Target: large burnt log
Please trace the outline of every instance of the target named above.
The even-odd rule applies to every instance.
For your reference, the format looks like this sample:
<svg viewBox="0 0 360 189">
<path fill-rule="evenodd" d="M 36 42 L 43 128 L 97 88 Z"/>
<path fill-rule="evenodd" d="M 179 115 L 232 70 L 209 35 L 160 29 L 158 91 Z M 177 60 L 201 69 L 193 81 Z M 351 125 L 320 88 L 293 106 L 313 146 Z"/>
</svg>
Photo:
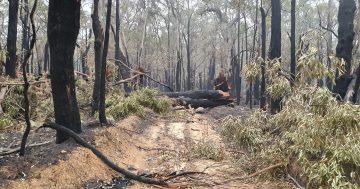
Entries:
<svg viewBox="0 0 360 189">
<path fill-rule="evenodd" d="M 210 90 L 206 91 L 194 91 L 178 92 L 174 92 L 164 93 L 162 94 L 171 98 L 177 98 L 181 97 L 195 99 L 210 99 L 214 100 L 219 99 L 229 99 L 230 97 L 229 93 L 224 92 L 216 90 Z"/>
<path fill-rule="evenodd" d="M 177 104 L 182 106 L 196 108 L 202 107 L 205 108 L 212 108 L 225 105 L 228 105 L 234 102 L 233 101 L 232 99 L 196 99 L 190 98 L 180 97 L 176 99 Z"/>
</svg>

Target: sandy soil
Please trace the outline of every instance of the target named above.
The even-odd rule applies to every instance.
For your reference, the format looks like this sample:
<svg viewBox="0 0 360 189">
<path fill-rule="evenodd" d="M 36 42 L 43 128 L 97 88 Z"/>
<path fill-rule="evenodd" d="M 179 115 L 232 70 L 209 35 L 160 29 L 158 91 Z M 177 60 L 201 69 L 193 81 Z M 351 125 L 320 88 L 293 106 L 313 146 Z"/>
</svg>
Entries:
<svg viewBox="0 0 360 189">
<path fill-rule="evenodd" d="M 179 116 L 161 116 L 149 112 L 146 118 L 142 119 L 132 116 L 125 119 L 110 127 L 101 128 L 96 125 L 89 125 L 85 127 L 82 136 L 120 166 L 125 168 L 137 174 L 144 174 L 160 178 L 165 178 L 172 174 L 190 171 L 203 172 L 202 174 L 193 174 L 169 180 L 171 184 L 180 188 L 192 187 L 197 188 L 287 188 L 292 188 L 291 184 L 284 181 L 277 181 L 273 179 L 266 181 L 254 178 L 250 180 L 233 181 L 224 184 L 223 181 L 235 177 L 239 177 L 249 174 L 240 167 L 238 159 L 247 154 L 238 154 L 225 143 L 220 135 L 219 120 L 225 116 L 233 114 L 245 113 L 249 111 L 243 108 L 218 107 L 202 114 L 181 110 L 173 114 Z M 39 147 L 31 148 L 28 155 L 20 158 L 16 155 L 0 157 L 0 188 L 58 189 L 77 188 L 103 188 L 104 183 L 111 183 L 111 179 L 121 176 L 107 167 L 90 151 L 79 146 L 74 141 L 70 140 L 64 144 L 58 146 L 52 143 Z M 222 149 L 224 153 L 222 161 L 216 161 L 194 156 L 193 148 L 200 142 L 209 142 L 218 149 Z M 31 134 L 31 143 L 47 141 L 54 141 L 54 131 L 45 130 Z M 20 134 L 8 133 L 2 133 L 0 139 L 0 148 L 9 146 L 9 141 L 17 140 Z M 159 188 L 156 186 L 151 186 L 131 181 L 124 180 L 125 185 L 129 188 Z M 122 188 L 118 185 L 112 188 Z"/>
</svg>

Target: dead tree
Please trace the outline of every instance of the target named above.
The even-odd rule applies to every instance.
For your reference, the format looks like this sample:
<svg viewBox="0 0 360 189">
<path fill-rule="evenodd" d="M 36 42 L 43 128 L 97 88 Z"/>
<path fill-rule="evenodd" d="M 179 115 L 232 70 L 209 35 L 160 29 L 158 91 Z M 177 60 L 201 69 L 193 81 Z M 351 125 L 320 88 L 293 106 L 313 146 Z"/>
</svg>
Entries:
<svg viewBox="0 0 360 189">
<path fill-rule="evenodd" d="M 17 30 L 18 18 L 19 0 L 9 0 L 9 13 L 8 28 L 7 45 L 7 49 L 8 55 L 6 59 L 6 67 L 5 65 L 6 75 L 7 75 L 13 78 L 17 77 L 16 76 L 17 54 L 16 56 L 17 50 L 17 46 L 16 48 L 17 40 Z"/>
<path fill-rule="evenodd" d="M 56 0 L 49 0 L 48 23 L 48 31 L 47 31 L 50 50 L 50 74 L 53 100 L 54 104 L 55 118 L 56 123 L 63 125 L 77 133 L 81 133 L 81 123 L 79 111 L 77 104 L 74 73 L 73 58 L 77 38 L 80 26 L 80 11 L 81 1 L 65 0 L 60 1 Z M 69 137 L 66 133 L 59 131 L 57 134 L 57 143 L 61 143 L 67 140 Z"/>
<path fill-rule="evenodd" d="M 271 0 L 272 9 L 271 26 L 271 37 L 270 46 L 269 59 L 271 60 L 276 59 L 281 57 L 281 4 L 280 0 Z M 281 98 L 279 99 L 272 99 L 271 102 L 271 112 L 274 113 L 279 112 L 281 109 L 281 103 L 282 99 Z"/>
<path fill-rule="evenodd" d="M 94 115 L 96 111 L 98 111 L 99 106 L 100 90 L 101 67 L 103 48 L 104 35 L 103 30 L 99 17 L 99 0 L 94 0 L 92 18 L 92 24 L 95 40 L 94 44 L 95 58 L 95 78 L 92 97 L 92 115 Z"/>
<path fill-rule="evenodd" d="M 22 71 L 24 83 L 23 96 L 24 94 L 24 111 L 25 109 L 24 115 L 25 113 L 26 128 L 22 138 L 20 151 L 19 155 L 21 156 L 25 155 L 25 148 L 28 136 L 30 132 L 31 127 L 30 118 L 30 104 L 28 96 L 28 92 L 30 85 L 27 77 L 26 66 L 31 55 L 31 53 L 34 48 L 36 41 L 36 29 L 34 21 L 34 15 L 36 10 L 37 4 L 37 0 L 35 0 L 34 3 L 30 16 L 32 29 L 32 37 L 30 46 L 24 57 L 24 59 L 21 66 L 22 67 Z"/>
<path fill-rule="evenodd" d="M 106 23 L 105 30 L 104 46 L 102 55 L 101 70 L 100 90 L 99 109 L 99 119 L 100 123 L 105 124 L 107 124 L 107 120 L 106 115 L 105 108 L 106 84 L 106 66 L 107 58 L 109 43 L 109 37 L 111 21 L 111 14 L 112 0 L 108 0 L 107 9 Z"/>
</svg>

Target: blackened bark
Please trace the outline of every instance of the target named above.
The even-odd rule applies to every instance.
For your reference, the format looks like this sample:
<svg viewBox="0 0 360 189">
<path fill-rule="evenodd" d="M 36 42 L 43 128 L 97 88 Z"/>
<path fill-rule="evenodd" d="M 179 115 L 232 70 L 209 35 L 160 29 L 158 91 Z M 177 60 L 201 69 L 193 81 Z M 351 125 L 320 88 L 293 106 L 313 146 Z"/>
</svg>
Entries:
<svg viewBox="0 0 360 189">
<path fill-rule="evenodd" d="M 26 52 L 29 50 L 30 46 L 29 41 L 30 43 L 30 39 L 29 22 L 28 24 L 29 16 L 29 11 L 28 0 L 23 0 L 22 3 L 23 4 L 22 7 L 23 7 L 21 13 L 22 31 L 22 52 Z M 30 70 L 30 64 L 26 64 L 26 70 L 29 74 Z M 24 57 L 24 53 L 22 53 L 22 60 L 20 61 L 23 61 Z"/>
<path fill-rule="evenodd" d="M 56 123 L 63 125 L 77 133 L 81 133 L 81 123 L 79 111 L 77 104 L 74 73 L 73 59 L 77 36 L 78 36 L 80 25 L 80 9 L 81 5 L 80 1 L 66 0 L 59 1 L 57 0 L 49 0 L 48 23 L 48 29 L 47 33 L 50 47 L 50 62 L 51 66 L 50 70 L 51 76 L 51 81 L 53 100 L 54 104 L 55 118 Z M 61 143 L 70 138 L 63 132 L 57 132 L 57 137 L 56 142 Z"/>
<path fill-rule="evenodd" d="M 293 88 L 296 78 L 296 42 L 295 43 L 296 35 L 295 37 L 296 33 L 296 0 L 292 0 L 291 3 L 291 62 L 290 66 L 291 76 L 291 85 Z"/>
<path fill-rule="evenodd" d="M 96 111 L 98 111 L 99 106 L 100 90 L 101 67 L 102 56 L 103 50 L 104 35 L 103 30 L 99 17 L 99 0 L 94 0 L 94 4 L 92 17 L 92 21 L 93 29 L 95 40 L 94 44 L 95 58 L 95 78 L 92 97 L 92 115 L 94 115 Z"/>
<path fill-rule="evenodd" d="M 127 63 L 127 59 L 123 52 L 121 51 L 120 46 L 120 1 L 118 0 L 116 0 L 116 14 L 115 41 L 115 58 L 116 62 L 115 62 L 118 67 L 119 71 L 119 75 L 122 77 L 118 79 L 126 79 L 130 77 L 130 75 L 129 70 L 122 64 L 126 64 Z M 124 85 L 124 90 L 126 94 L 130 94 L 131 93 L 131 89 L 129 85 L 126 82 Z"/>
<path fill-rule="evenodd" d="M 256 7 L 255 22 L 255 26 L 253 40 L 253 58 L 255 58 L 255 54 L 256 50 L 255 45 L 256 47 L 256 40 L 258 28 L 258 23 L 259 5 L 259 0 L 256 0 Z M 254 105 L 258 105 L 259 104 L 260 92 L 260 83 L 259 78 L 258 76 L 254 82 L 254 92 Z"/>
<path fill-rule="evenodd" d="M 108 0 L 107 9 L 106 23 L 105 30 L 104 46 L 102 55 L 101 74 L 100 90 L 99 109 L 99 119 L 100 123 L 105 124 L 107 124 L 107 121 L 105 109 L 105 105 L 106 85 L 106 66 L 107 58 L 109 43 L 109 37 L 111 21 L 111 14 L 112 0 Z"/>
<path fill-rule="evenodd" d="M 44 47 L 44 72 L 48 72 L 50 70 L 49 66 L 50 68 L 50 56 L 49 45 L 47 41 Z"/>
<path fill-rule="evenodd" d="M 6 59 L 6 63 L 5 67 L 6 71 L 6 75 L 10 76 L 12 78 L 16 78 L 17 54 L 16 56 L 17 48 L 16 50 L 17 36 L 17 29 L 18 17 L 19 1 L 17 0 L 9 0 L 9 15 L 8 28 L 7 45 L 7 49 L 8 55 Z"/>
<path fill-rule="evenodd" d="M 240 74 L 240 46 L 241 30 L 240 25 L 241 27 L 240 21 L 239 19 L 237 27 L 237 42 L 238 40 L 237 49 L 237 56 L 236 69 L 235 73 L 236 77 L 236 93 L 237 105 L 240 105 L 241 95 L 241 90 L 242 82 Z M 240 20 L 240 7 L 238 7 L 237 14 Z"/>
<path fill-rule="evenodd" d="M 332 57 L 333 45 L 333 35 L 330 31 L 328 34 L 327 47 L 327 66 L 329 70 L 330 70 L 332 66 L 331 55 Z M 332 29 L 333 29 L 333 23 L 332 19 L 331 12 L 329 11 L 327 17 L 327 28 Z M 330 78 L 328 76 L 326 79 L 326 83 L 329 90 L 332 91 L 333 87 L 333 84 Z M 329 0 L 328 3 L 329 10 L 332 4 L 332 0 Z"/>
<path fill-rule="evenodd" d="M 272 59 L 280 58 L 281 56 L 281 4 L 280 0 L 271 0 L 272 9 L 271 28 L 271 37 L 270 46 L 269 59 L 274 60 Z M 275 100 L 271 99 L 271 113 L 275 113 L 280 111 L 281 109 L 281 104 L 282 98 Z"/>
<path fill-rule="evenodd" d="M 261 39 L 262 43 L 261 56 L 263 60 L 262 59 L 261 68 L 261 87 L 260 96 L 261 94 L 260 101 L 260 109 L 265 110 L 266 108 L 266 93 L 265 95 L 266 89 L 266 80 L 265 75 L 266 67 L 265 69 L 266 49 L 266 18 L 267 16 L 264 9 L 261 6 L 260 11 L 261 11 L 262 25 L 262 32 Z"/>
<path fill-rule="evenodd" d="M 340 0 L 339 3 L 338 21 L 339 25 L 338 30 L 338 44 L 336 48 L 336 56 L 340 58 L 343 58 L 346 62 L 345 71 L 347 72 L 344 74 L 351 74 L 352 57 L 353 43 L 354 38 L 355 34 L 354 29 L 354 21 L 356 6 L 356 4 L 354 0 Z"/>
</svg>

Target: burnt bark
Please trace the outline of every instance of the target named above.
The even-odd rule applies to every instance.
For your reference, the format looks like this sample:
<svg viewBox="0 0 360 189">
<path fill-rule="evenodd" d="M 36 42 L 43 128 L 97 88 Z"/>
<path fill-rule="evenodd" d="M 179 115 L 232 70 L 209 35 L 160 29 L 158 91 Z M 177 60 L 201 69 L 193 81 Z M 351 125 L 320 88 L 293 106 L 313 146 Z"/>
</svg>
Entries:
<svg viewBox="0 0 360 189">
<path fill-rule="evenodd" d="M 344 59 L 346 63 L 345 68 L 345 74 L 351 74 L 352 56 L 353 45 L 353 41 L 355 36 L 354 27 L 354 21 L 356 6 L 356 4 L 354 0 L 340 0 L 339 3 L 338 21 L 339 25 L 338 30 L 338 43 L 336 49 L 336 55 L 338 58 L 342 58 Z"/>
<path fill-rule="evenodd" d="M 44 47 L 44 64 L 43 62 L 44 66 L 44 72 L 48 72 L 50 69 L 50 57 L 49 44 L 47 41 Z"/>
<path fill-rule="evenodd" d="M 271 28 L 271 35 L 270 46 L 269 59 L 271 60 L 282 57 L 281 56 L 281 4 L 280 0 L 271 0 L 272 9 Z M 274 100 L 273 98 L 271 101 L 271 113 L 275 113 L 280 111 L 281 109 L 281 104 L 282 98 Z"/>
<path fill-rule="evenodd" d="M 293 88 L 296 78 L 296 41 L 295 43 L 296 35 L 296 0 L 292 0 L 291 3 L 291 61 L 290 65 L 291 77 L 291 85 Z"/>
<path fill-rule="evenodd" d="M 6 75 L 10 76 L 12 78 L 16 78 L 17 54 L 16 56 L 17 50 L 17 45 L 16 47 L 17 39 L 17 31 L 18 17 L 19 1 L 17 0 L 9 0 L 9 13 L 8 28 L 7 45 L 7 49 L 8 55 L 6 59 L 5 71 Z"/>
<path fill-rule="evenodd" d="M 263 58 L 261 65 L 261 80 L 260 97 L 260 109 L 265 110 L 266 106 L 266 78 L 265 74 L 266 70 L 265 66 L 266 52 L 266 18 L 267 16 L 262 6 L 260 9 L 261 12 L 262 26 L 261 44 L 262 42 L 261 54 L 262 60 Z"/>
<path fill-rule="evenodd" d="M 107 124 L 107 121 L 105 109 L 105 105 L 106 87 L 106 66 L 107 58 L 109 43 L 109 37 L 111 21 L 111 14 L 112 0 L 108 0 L 107 7 L 107 11 L 106 22 L 105 31 L 104 46 L 102 55 L 101 70 L 100 90 L 99 109 L 99 119 L 100 123 L 105 124 Z"/>
<path fill-rule="evenodd" d="M 99 17 L 99 0 L 94 0 L 94 4 L 92 16 L 92 23 L 93 31 L 95 39 L 94 45 L 95 57 L 95 74 L 94 72 L 95 78 L 92 97 L 92 115 L 94 115 L 96 111 L 98 111 L 99 106 L 100 90 L 101 67 L 102 56 L 103 50 L 104 35 L 103 30 Z"/>
<path fill-rule="evenodd" d="M 81 5 L 80 1 L 66 0 L 59 1 L 57 0 L 49 0 L 48 23 L 48 28 L 47 32 L 50 49 L 50 62 L 51 66 L 50 70 L 51 76 L 50 75 L 56 123 L 64 126 L 77 133 L 81 133 L 81 123 L 79 111 L 77 104 L 74 73 L 73 59 L 76 42 L 80 26 L 80 9 Z M 67 140 L 69 137 L 66 133 L 59 131 L 57 134 L 56 142 L 61 143 Z"/>
</svg>

